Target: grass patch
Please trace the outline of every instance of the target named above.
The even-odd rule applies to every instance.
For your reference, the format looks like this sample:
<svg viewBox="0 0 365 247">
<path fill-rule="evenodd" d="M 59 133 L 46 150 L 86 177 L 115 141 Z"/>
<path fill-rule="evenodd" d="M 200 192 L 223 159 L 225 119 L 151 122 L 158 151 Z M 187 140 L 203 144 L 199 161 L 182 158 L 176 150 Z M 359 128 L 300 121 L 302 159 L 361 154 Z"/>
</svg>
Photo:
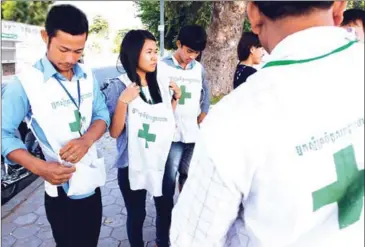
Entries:
<svg viewBox="0 0 365 247">
<path fill-rule="evenodd" d="M 211 105 L 214 105 L 220 101 L 225 95 L 223 93 L 222 95 L 214 96 L 211 97 L 211 102 L 210 100 Z"/>
</svg>

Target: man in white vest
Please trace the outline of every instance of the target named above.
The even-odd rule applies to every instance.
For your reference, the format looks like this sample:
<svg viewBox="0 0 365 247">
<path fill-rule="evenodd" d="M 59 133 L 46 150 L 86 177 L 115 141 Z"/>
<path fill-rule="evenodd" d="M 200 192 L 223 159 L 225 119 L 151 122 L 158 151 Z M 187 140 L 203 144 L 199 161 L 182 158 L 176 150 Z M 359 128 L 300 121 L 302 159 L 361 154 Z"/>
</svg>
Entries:
<svg viewBox="0 0 365 247">
<path fill-rule="evenodd" d="M 164 181 L 165 188 L 169 187 L 169 193 L 174 193 L 175 189 L 175 179 L 177 171 L 179 172 L 179 189 L 181 190 L 187 178 L 190 163 L 199 129 L 199 125 L 203 122 L 209 110 L 210 102 L 210 92 L 204 67 L 196 59 L 202 53 L 205 48 L 207 40 L 207 34 L 203 27 L 196 25 L 189 25 L 181 28 L 176 41 L 178 49 L 172 54 L 162 59 L 158 64 L 157 73 L 158 71 L 158 80 L 164 85 L 169 86 L 171 82 L 175 82 L 181 88 L 181 98 L 177 101 L 177 105 L 174 113 L 176 124 L 176 129 L 167 162 L 165 173 L 169 173 L 172 179 L 168 181 Z"/>
<path fill-rule="evenodd" d="M 340 27 L 347 2 L 291 1 L 254 1 L 247 3 L 247 11 L 253 31 L 259 36 L 261 43 L 270 54 L 269 60 L 264 67 L 247 80 L 247 82 L 227 96 L 212 109 L 201 129 L 201 136 L 198 140 L 190 168 L 189 177 L 173 211 L 170 239 L 173 247 L 217 247 L 221 246 L 242 247 L 360 247 L 364 245 L 364 44 L 357 41 L 355 37 Z"/>
<path fill-rule="evenodd" d="M 83 52 L 88 33 L 88 23 L 87 18 L 83 12 L 71 5 L 55 5 L 50 10 L 46 18 L 45 29 L 41 34 L 47 46 L 47 54 L 32 66 L 21 71 L 13 81 L 7 85 L 2 93 L 2 155 L 11 163 L 18 163 L 45 180 L 45 209 L 47 218 L 51 226 L 56 245 L 60 247 L 96 247 L 100 231 L 102 215 L 102 208 L 100 187 L 105 183 L 105 174 L 104 159 L 98 155 L 95 143 L 106 131 L 110 122 L 109 116 L 103 95 L 100 91 L 98 83 L 89 69 L 77 63 Z M 13 134 L 23 119 L 25 119 L 41 145 L 46 161 L 40 160 L 27 152 L 23 143 Z"/>
</svg>

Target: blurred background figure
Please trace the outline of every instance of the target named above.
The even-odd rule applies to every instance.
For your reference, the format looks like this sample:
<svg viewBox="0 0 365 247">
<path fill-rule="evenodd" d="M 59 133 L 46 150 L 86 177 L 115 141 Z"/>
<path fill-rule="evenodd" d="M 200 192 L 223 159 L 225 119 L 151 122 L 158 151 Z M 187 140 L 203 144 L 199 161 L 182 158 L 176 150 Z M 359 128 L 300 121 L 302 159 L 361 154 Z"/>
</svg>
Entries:
<svg viewBox="0 0 365 247">
<path fill-rule="evenodd" d="M 358 40 L 362 41 L 363 42 L 364 41 L 365 21 L 365 11 L 360 9 L 349 9 L 344 12 L 343 16 L 344 18 L 342 23 L 341 26 L 348 29 L 349 31 L 354 32 Z"/>
<path fill-rule="evenodd" d="M 244 32 L 242 35 L 237 48 L 237 52 L 239 61 L 240 61 L 235 71 L 233 85 L 234 89 L 246 81 L 249 76 L 253 74 L 258 70 L 252 66 L 261 64 L 261 62 L 264 54 L 264 50 L 261 45 L 257 35 L 251 32 Z"/>
</svg>

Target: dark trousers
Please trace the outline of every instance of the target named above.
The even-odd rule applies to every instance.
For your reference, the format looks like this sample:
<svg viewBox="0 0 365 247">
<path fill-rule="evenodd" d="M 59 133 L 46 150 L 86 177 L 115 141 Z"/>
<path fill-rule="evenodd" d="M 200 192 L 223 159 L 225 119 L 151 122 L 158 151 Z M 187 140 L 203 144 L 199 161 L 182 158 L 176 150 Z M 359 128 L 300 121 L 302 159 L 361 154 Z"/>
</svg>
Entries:
<svg viewBox="0 0 365 247">
<path fill-rule="evenodd" d="M 146 190 L 131 190 L 128 175 L 128 167 L 118 169 L 118 181 L 121 192 L 122 193 L 127 211 L 127 231 L 128 237 L 131 247 L 144 247 L 143 234 L 143 225 L 146 215 Z M 171 188 L 167 188 L 165 185 L 165 181 L 168 173 L 165 172 L 163 190 L 163 196 L 154 198 L 156 210 L 156 244 L 160 247 L 169 247 L 169 233 L 171 222 L 171 216 L 173 205 L 173 193 L 171 193 Z M 173 186 L 170 181 L 170 186 Z"/>
<path fill-rule="evenodd" d="M 87 198 L 81 199 L 71 199 L 67 196 L 62 187 L 58 187 L 58 197 L 50 197 L 45 192 L 45 209 L 47 218 L 50 223 L 52 231 L 57 247 L 96 247 L 98 242 L 102 219 L 102 208 L 101 193 L 99 188 L 95 189 L 95 194 Z"/>
</svg>

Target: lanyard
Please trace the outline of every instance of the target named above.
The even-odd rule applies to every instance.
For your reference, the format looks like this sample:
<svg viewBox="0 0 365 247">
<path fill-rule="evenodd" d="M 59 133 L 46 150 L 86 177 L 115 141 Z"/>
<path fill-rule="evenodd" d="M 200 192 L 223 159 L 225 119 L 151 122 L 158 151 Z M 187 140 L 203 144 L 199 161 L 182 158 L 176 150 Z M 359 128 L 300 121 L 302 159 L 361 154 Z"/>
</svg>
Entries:
<svg viewBox="0 0 365 247">
<path fill-rule="evenodd" d="M 78 111 L 80 111 L 81 99 L 81 95 L 80 97 L 81 92 L 80 89 L 80 85 L 79 80 L 77 80 L 77 84 L 78 98 L 78 104 L 76 104 L 75 99 L 74 99 L 66 88 L 61 81 L 57 78 L 56 79 L 59 83 L 70 99 L 74 104 L 76 107 Z"/>
<path fill-rule="evenodd" d="M 78 98 L 78 104 L 76 104 L 75 99 L 74 99 L 66 88 L 61 81 L 57 78 L 56 79 L 59 83 L 65 92 L 76 107 L 77 108 L 77 112 L 79 116 L 80 120 L 81 118 L 80 106 L 81 104 L 81 95 L 80 84 L 79 80 L 77 80 L 77 84 Z M 82 136 L 80 129 L 78 132 L 79 132 L 80 136 Z M 80 123 L 81 125 L 81 122 Z"/>
</svg>

